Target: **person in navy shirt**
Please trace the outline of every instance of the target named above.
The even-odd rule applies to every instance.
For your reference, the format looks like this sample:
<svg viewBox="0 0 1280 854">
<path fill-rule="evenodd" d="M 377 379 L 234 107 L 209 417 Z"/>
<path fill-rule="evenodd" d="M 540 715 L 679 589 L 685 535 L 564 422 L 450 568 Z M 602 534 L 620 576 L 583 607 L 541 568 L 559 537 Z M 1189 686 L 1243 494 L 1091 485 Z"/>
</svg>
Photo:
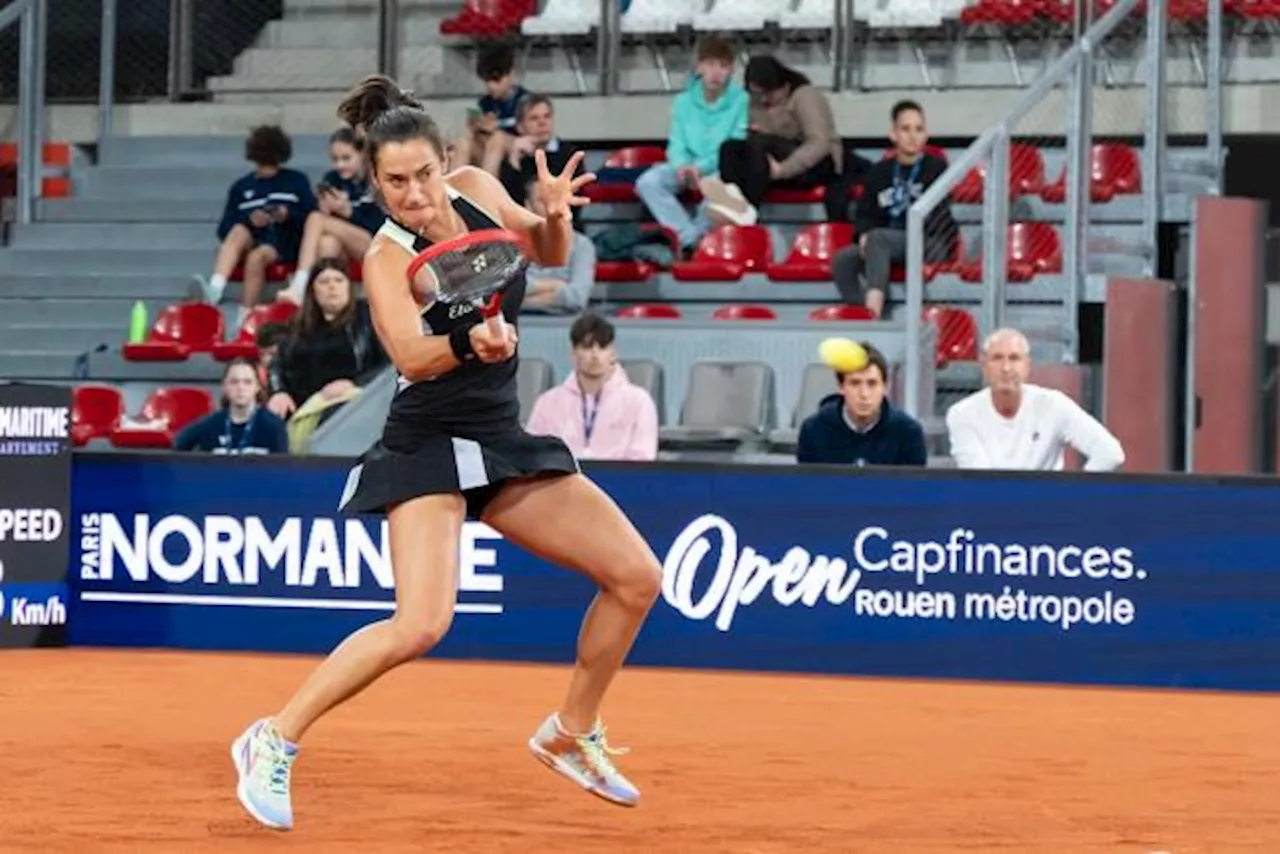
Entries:
<svg viewBox="0 0 1280 854">
<path fill-rule="evenodd" d="M 222 381 L 222 408 L 186 427 L 175 438 L 173 448 L 180 451 L 200 451 L 226 455 L 288 453 L 288 438 L 284 421 L 259 405 L 262 389 L 257 370 L 249 360 L 238 358 L 227 364 Z"/>
<path fill-rule="evenodd" d="M 518 107 L 529 91 L 516 81 L 514 48 L 506 45 L 494 45 L 481 50 L 477 60 L 476 73 L 485 86 L 486 94 L 479 98 L 476 107 L 469 110 L 467 118 L 467 133 L 456 142 L 450 164 L 451 169 L 467 165 L 477 166 L 497 177 L 504 159 L 508 156 L 512 142 L 518 135 Z"/>
<path fill-rule="evenodd" d="M 316 189 L 318 209 L 306 218 L 296 270 L 287 289 L 282 289 L 277 298 L 301 305 L 313 267 L 319 258 L 340 258 L 352 263 L 362 260 L 372 242 L 372 238 L 385 221 L 385 213 L 375 198 L 367 179 L 362 142 L 352 128 L 342 127 L 330 135 L 329 150 L 332 167 L 323 177 Z"/>
<path fill-rule="evenodd" d="M 840 392 L 823 398 L 817 411 L 804 420 L 799 432 L 797 458 L 798 463 L 819 463 L 861 466 L 926 466 L 927 452 L 924 431 L 920 423 L 909 415 L 892 407 L 886 397 L 887 364 L 883 354 L 865 341 L 863 345 L 869 357 L 867 366 L 859 371 L 836 374 Z"/>
<path fill-rule="evenodd" d="M 308 177 L 300 171 L 283 167 L 292 156 L 291 140 L 279 126 L 259 126 L 246 139 L 245 157 L 256 166 L 253 171 L 239 179 L 230 187 L 217 234 L 221 243 L 212 274 L 207 281 L 197 276 L 196 281 L 205 300 L 214 304 L 220 301 L 227 283 L 237 266 L 243 261 L 243 295 L 240 321 L 257 302 L 265 285 L 267 268 L 275 262 L 293 264 L 297 261 L 305 219 L 318 206 Z"/>
</svg>

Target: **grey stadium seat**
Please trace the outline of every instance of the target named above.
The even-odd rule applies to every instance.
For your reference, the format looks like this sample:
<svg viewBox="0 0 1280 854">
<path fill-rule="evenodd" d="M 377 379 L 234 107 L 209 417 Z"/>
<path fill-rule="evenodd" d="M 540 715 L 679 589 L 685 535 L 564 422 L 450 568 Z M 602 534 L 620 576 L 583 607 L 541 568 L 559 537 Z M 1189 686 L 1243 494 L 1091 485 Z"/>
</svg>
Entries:
<svg viewBox="0 0 1280 854">
<path fill-rule="evenodd" d="M 776 451 L 795 453 L 798 437 L 798 430 L 804 419 L 817 410 L 819 402 L 825 397 L 838 391 L 836 380 L 832 368 L 818 363 L 813 363 L 806 366 L 802 379 L 802 386 L 791 419 L 790 426 L 776 429 L 771 432 L 769 438 L 772 449 Z"/>
<path fill-rule="evenodd" d="M 643 359 L 621 360 L 620 364 L 627 375 L 631 383 L 644 389 L 654 401 L 657 411 L 659 424 L 665 423 L 665 397 L 664 378 L 662 365 L 654 360 Z"/>
<path fill-rule="evenodd" d="M 773 373 L 771 366 L 761 362 L 724 362 L 700 361 L 691 366 L 678 426 L 664 428 L 659 432 L 662 445 L 671 449 L 712 448 L 737 449 L 762 442 L 772 421 Z"/>
<path fill-rule="evenodd" d="M 517 372 L 518 393 L 520 404 L 520 422 L 526 424 L 532 412 L 533 405 L 538 397 L 552 386 L 553 380 L 551 363 L 543 359 L 522 357 L 519 362 Z"/>
</svg>

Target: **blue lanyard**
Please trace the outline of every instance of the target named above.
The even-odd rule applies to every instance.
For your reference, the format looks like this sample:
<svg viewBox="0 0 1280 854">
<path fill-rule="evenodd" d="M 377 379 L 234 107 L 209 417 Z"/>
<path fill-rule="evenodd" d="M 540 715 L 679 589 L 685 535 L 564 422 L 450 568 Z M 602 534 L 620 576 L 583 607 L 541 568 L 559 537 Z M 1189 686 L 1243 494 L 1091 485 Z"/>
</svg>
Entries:
<svg viewBox="0 0 1280 854">
<path fill-rule="evenodd" d="M 255 421 L 259 410 L 255 407 L 249 420 L 244 424 L 244 428 L 236 449 L 242 451 L 248 448 Z M 231 446 L 232 424 L 228 410 L 224 415 L 224 429 L 223 433 L 226 437 L 227 448 Z"/>
<path fill-rule="evenodd" d="M 599 394 L 591 396 L 591 405 L 588 404 L 589 395 L 583 394 L 582 399 L 584 442 L 589 445 L 593 433 L 597 415 L 599 410 Z"/>
</svg>

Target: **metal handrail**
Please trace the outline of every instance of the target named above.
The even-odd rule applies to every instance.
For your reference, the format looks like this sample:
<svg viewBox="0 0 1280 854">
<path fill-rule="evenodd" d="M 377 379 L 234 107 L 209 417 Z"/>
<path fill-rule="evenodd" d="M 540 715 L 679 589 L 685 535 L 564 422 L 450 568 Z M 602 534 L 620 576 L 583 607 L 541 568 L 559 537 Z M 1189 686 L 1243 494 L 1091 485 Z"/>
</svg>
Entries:
<svg viewBox="0 0 1280 854">
<path fill-rule="evenodd" d="M 42 27 L 45 0 L 14 0 L 0 12 L 0 32 L 16 23 L 20 26 L 18 117 L 17 221 L 21 224 L 29 224 L 34 220 L 35 204 L 41 193 L 43 162 L 43 96 L 44 56 Z"/>
</svg>

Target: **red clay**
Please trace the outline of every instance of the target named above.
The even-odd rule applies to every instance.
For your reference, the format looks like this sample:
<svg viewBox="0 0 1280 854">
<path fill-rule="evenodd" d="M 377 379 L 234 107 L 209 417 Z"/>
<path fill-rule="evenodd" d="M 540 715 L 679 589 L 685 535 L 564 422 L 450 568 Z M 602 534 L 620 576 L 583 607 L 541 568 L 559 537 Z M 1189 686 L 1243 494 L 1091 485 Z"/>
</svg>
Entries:
<svg viewBox="0 0 1280 854">
<path fill-rule="evenodd" d="M 297 829 L 287 836 L 260 829 L 242 814 L 234 796 L 228 743 L 253 717 L 273 711 L 315 663 L 314 659 L 115 651 L 52 650 L 0 652 L 0 750 L 6 790 L 0 814 L 0 851 L 111 852 L 456 852 L 698 854 L 1001 852 L 1280 852 L 1280 700 L 1276 697 L 832 679 L 628 669 L 620 678 L 605 710 L 612 742 L 634 748 L 621 762 L 645 793 L 639 809 L 621 810 L 582 793 L 528 756 L 524 740 L 561 695 L 568 669 L 426 661 L 398 670 L 312 730 L 296 770 Z"/>
</svg>

